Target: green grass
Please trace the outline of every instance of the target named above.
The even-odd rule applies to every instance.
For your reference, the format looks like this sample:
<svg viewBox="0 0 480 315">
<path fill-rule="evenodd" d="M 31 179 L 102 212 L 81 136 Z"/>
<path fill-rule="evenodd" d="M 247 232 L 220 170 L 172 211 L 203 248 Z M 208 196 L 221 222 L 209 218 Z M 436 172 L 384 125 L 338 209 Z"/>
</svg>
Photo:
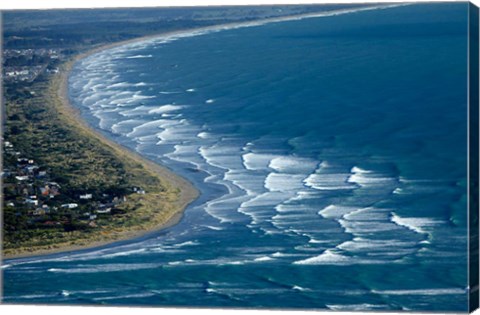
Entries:
<svg viewBox="0 0 480 315">
<path fill-rule="evenodd" d="M 87 191 L 100 195 L 104 193 L 127 192 L 127 201 L 116 207 L 124 214 L 104 215 L 96 221 L 97 227 L 86 227 L 84 223 L 71 219 L 78 215 L 78 210 L 63 210 L 55 215 L 60 219 L 70 219 L 69 225 L 75 223 L 73 231 L 67 231 L 65 225 L 39 229 L 35 224 L 27 223 L 33 219 L 25 214 L 25 210 L 18 207 L 4 207 L 4 254 L 10 255 L 33 252 L 74 245 L 82 246 L 94 242 L 108 241 L 120 238 L 122 234 L 142 231 L 164 224 L 180 210 L 177 204 L 179 193 L 157 174 L 153 172 L 139 160 L 130 156 L 126 150 L 116 147 L 79 122 L 77 118 L 61 105 L 58 93 L 62 78 L 56 77 L 42 78 L 28 86 L 12 86 L 6 88 L 7 104 L 5 138 L 14 145 L 15 150 L 22 152 L 22 156 L 34 159 L 37 164 L 47 169 L 50 179 L 61 185 L 61 202 L 78 202 L 78 192 Z M 17 195 L 5 188 L 5 201 L 22 199 Z M 4 167 L 14 168 L 16 158 L 5 156 Z M 130 192 L 132 186 L 139 186 L 146 190 L 148 194 L 142 195 Z M 36 92 L 34 96 L 29 93 L 24 93 L 26 89 Z M 44 220 L 52 219 L 50 214 Z M 48 204 L 56 204 L 54 199 Z M 19 211 L 23 214 L 17 215 Z"/>
</svg>

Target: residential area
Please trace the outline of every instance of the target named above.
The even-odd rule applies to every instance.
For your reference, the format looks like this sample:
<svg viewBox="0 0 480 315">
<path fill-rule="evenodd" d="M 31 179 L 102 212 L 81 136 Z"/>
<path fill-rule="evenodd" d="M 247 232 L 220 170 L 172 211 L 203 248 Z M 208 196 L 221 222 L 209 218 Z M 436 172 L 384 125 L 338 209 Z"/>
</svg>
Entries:
<svg viewBox="0 0 480 315">
<path fill-rule="evenodd" d="M 47 167 L 41 164 L 17 151 L 11 142 L 3 140 L 4 150 L 4 168 L 1 174 L 4 184 L 4 205 L 6 209 L 6 214 L 13 214 L 18 218 L 13 222 L 24 221 L 28 228 L 60 228 L 65 230 L 92 227 L 97 227 L 97 219 L 108 219 L 110 215 L 121 214 L 124 210 L 119 209 L 120 205 L 127 201 L 127 194 L 101 193 L 94 190 L 79 191 L 66 189 L 52 179 Z M 145 194 L 145 190 L 140 187 L 131 187 L 127 193 Z M 6 225 L 6 229 L 16 228 Z M 11 220 L 6 220 L 7 224 Z"/>
<path fill-rule="evenodd" d="M 33 82 L 39 75 L 44 74 L 58 73 L 58 63 L 65 58 L 65 54 L 59 49 L 48 49 L 43 48 L 39 49 L 5 49 L 3 52 L 4 67 L 3 68 L 3 76 L 5 83 L 26 82 Z"/>
</svg>

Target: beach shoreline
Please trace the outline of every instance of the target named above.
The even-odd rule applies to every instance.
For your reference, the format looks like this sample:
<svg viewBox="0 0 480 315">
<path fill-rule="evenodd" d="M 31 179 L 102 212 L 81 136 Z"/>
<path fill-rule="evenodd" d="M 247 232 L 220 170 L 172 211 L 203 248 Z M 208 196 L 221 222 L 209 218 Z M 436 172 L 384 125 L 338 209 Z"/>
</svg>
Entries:
<svg viewBox="0 0 480 315">
<path fill-rule="evenodd" d="M 324 17 L 366 10 L 371 10 L 380 7 L 384 8 L 398 6 L 397 4 L 377 6 L 369 6 L 361 8 L 338 10 L 294 15 L 241 22 L 237 22 L 158 33 L 117 42 L 100 45 L 79 53 L 66 62 L 60 67 L 60 71 L 51 81 L 49 94 L 55 101 L 53 102 L 58 115 L 71 127 L 94 139 L 99 141 L 109 149 L 114 154 L 120 158 L 136 162 L 143 166 L 146 170 L 170 186 L 178 189 L 178 199 L 175 203 L 176 210 L 170 218 L 158 225 L 152 226 L 147 229 L 137 230 L 130 230 L 116 233 L 108 239 L 100 241 L 93 241 L 80 245 L 75 244 L 71 245 L 58 244 L 58 247 L 47 249 L 38 249 L 30 252 L 22 251 L 17 254 L 3 254 L 3 260 L 25 258 L 64 253 L 80 250 L 91 249 L 123 241 L 136 239 L 151 233 L 163 230 L 175 225 L 180 221 L 187 206 L 199 197 L 199 191 L 186 179 L 176 174 L 167 168 L 146 158 L 105 136 L 81 117 L 80 110 L 71 103 L 68 94 L 68 82 L 69 76 L 75 64 L 79 61 L 100 52 L 122 46 L 152 40 L 168 39 L 176 36 L 184 37 L 230 29 L 262 25 L 264 24 L 298 20 L 307 18 Z"/>
<path fill-rule="evenodd" d="M 141 237 L 154 232 L 158 232 L 175 225 L 182 219 L 184 211 L 189 204 L 198 198 L 199 192 L 188 180 L 174 173 L 162 165 L 155 163 L 141 156 L 137 153 L 109 139 L 102 134 L 81 117 L 79 109 L 70 103 L 68 92 L 68 79 L 74 64 L 78 61 L 100 51 L 127 44 L 135 41 L 147 39 L 142 37 L 135 40 L 124 41 L 100 46 L 79 54 L 63 64 L 60 73 L 55 77 L 51 79 L 50 90 L 48 93 L 55 101 L 53 102 L 58 115 L 67 122 L 69 126 L 90 137 L 98 140 L 122 160 L 126 159 L 137 163 L 141 165 L 151 174 L 157 177 L 162 183 L 166 183 L 175 189 L 178 189 L 178 198 L 175 202 L 176 210 L 170 218 L 158 225 L 153 226 L 147 229 L 135 230 L 129 230 L 122 232 L 116 233 L 108 239 L 100 241 L 93 241 L 83 245 L 68 245 L 58 244 L 58 246 L 50 249 L 35 249 L 30 252 L 22 249 L 19 254 L 3 254 L 3 260 L 26 258 L 64 253 L 81 250 L 85 250 L 100 247 L 122 241 L 131 240 Z"/>
</svg>

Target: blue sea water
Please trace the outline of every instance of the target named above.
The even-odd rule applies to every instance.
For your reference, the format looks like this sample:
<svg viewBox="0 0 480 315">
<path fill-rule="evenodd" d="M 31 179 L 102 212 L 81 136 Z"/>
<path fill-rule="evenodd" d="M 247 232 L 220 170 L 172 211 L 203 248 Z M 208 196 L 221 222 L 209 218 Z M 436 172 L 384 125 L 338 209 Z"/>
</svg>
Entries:
<svg viewBox="0 0 480 315">
<path fill-rule="evenodd" d="M 109 137 L 184 176 L 200 190 L 202 196 L 187 208 L 182 221 L 172 228 L 137 239 L 90 250 L 4 262 L 4 303 L 23 303 L 292 308 L 344 310 L 392 310 L 467 311 L 467 303 L 467 59 L 467 3 L 434 3 L 405 5 L 348 12 L 342 14 L 165 36 L 99 52 L 76 63 L 69 80 L 70 98 L 88 122 Z"/>
</svg>

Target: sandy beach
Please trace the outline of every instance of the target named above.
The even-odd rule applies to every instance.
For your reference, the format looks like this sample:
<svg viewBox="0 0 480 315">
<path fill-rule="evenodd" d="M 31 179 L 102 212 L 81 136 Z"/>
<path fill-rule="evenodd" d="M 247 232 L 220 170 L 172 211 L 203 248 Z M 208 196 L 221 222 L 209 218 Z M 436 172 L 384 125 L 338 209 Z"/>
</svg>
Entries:
<svg viewBox="0 0 480 315">
<path fill-rule="evenodd" d="M 124 41 L 98 46 L 76 55 L 61 66 L 60 71 L 51 81 L 48 92 L 53 100 L 54 106 L 60 118 L 80 133 L 99 142 L 122 160 L 128 163 L 137 163 L 141 165 L 150 173 L 158 178 L 161 183 L 178 190 L 178 197 L 173 205 L 175 209 L 171 211 L 168 218 L 163 218 L 158 222 L 147 227 L 139 227 L 118 231 L 113 231 L 99 240 L 82 239 L 78 244 L 58 244 L 49 248 L 44 248 L 32 250 L 22 249 L 15 253 L 7 253 L 3 258 L 8 259 L 35 256 L 93 248 L 109 244 L 118 241 L 137 238 L 155 231 L 161 230 L 174 225 L 180 221 L 186 207 L 199 196 L 198 190 L 187 180 L 175 174 L 167 168 L 144 158 L 135 152 L 118 144 L 104 136 L 83 120 L 78 109 L 70 103 L 68 95 L 68 80 L 70 72 L 76 62 L 98 52 L 109 49 L 134 43 L 156 39 L 192 36 L 198 34 L 236 28 L 240 28 L 272 23 L 324 16 L 343 14 L 352 11 L 347 9 L 325 12 L 304 14 L 225 24 L 155 34 Z M 372 6 L 354 10 L 370 10 L 376 7 Z"/>
<path fill-rule="evenodd" d="M 184 209 L 199 196 L 198 190 L 187 180 L 175 174 L 168 169 L 158 164 L 144 158 L 129 149 L 124 147 L 105 137 L 82 119 L 79 110 L 72 105 L 69 101 L 68 92 L 68 78 L 71 70 L 75 62 L 96 52 L 116 46 L 126 44 L 133 41 L 124 42 L 106 45 L 89 50 L 74 57 L 63 65 L 59 74 L 52 79 L 48 93 L 52 98 L 59 116 L 80 133 L 97 140 L 123 161 L 130 163 L 138 163 L 148 172 L 159 179 L 163 185 L 167 185 L 174 190 L 178 190 L 178 196 L 172 207 L 176 208 L 172 211 L 167 219 L 162 219 L 160 224 L 154 224 L 145 229 L 141 227 L 119 231 L 113 231 L 101 241 L 95 240 L 90 241 L 82 239 L 78 244 L 59 244 L 51 248 L 30 250 L 20 249 L 18 253 L 12 254 L 8 253 L 3 256 L 4 259 L 8 259 L 28 257 L 74 251 L 102 246 L 118 241 L 137 238 L 152 232 L 161 230 L 172 226 L 178 223 L 182 219 Z"/>
</svg>

